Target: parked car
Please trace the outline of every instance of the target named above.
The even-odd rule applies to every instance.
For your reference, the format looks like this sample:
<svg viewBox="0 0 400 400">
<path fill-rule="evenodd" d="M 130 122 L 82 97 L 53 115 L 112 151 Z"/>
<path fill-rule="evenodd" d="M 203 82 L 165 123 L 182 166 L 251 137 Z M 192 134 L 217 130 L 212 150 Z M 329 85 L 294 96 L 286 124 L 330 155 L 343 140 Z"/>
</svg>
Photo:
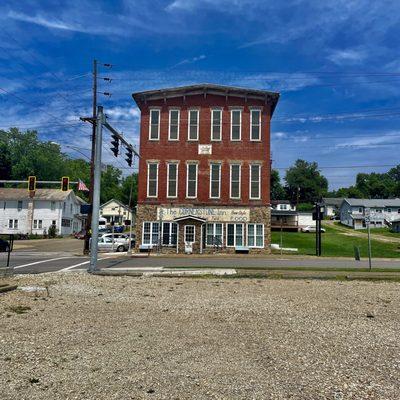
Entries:
<svg viewBox="0 0 400 400">
<path fill-rule="evenodd" d="M 81 230 L 81 231 L 74 233 L 74 237 L 77 239 L 79 239 L 83 240 L 85 237 L 86 232 L 85 230 Z"/>
<path fill-rule="evenodd" d="M 99 235 L 102 234 L 106 233 L 110 233 L 112 232 L 111 228 L 99 228 Z"/>
<path fill-rule="evenodd" d="M 9 242 L 5 240 L 0 238 L 0 252 L 8 252 L 10 247 L 10 246 Z"/>
<path fill-rule="evenodd" d="M 103 236 L 99 238 L 98 243 L 98 247 L 99 251 L 115 251 L 119 252 L 128 251 L 129 245 L 129 239 L 125 238 L 122 242 L 122 239 L 118 239 L 121 241 L 114 241 L 114 245 L 112 238 L 109 236 Z"/>
<path fill-rule="evenodd" d="M 301 231 L 305 233 L 310 233 L 314 232 L 315 234 L 316 230 L 316 226 L 305 226 L 307 227 L 303 227 L 302 226 Z M 324 233 L 325 231 L 325 229 L 323 228 L 321 228 L 321 232 Z"/>
</svg>

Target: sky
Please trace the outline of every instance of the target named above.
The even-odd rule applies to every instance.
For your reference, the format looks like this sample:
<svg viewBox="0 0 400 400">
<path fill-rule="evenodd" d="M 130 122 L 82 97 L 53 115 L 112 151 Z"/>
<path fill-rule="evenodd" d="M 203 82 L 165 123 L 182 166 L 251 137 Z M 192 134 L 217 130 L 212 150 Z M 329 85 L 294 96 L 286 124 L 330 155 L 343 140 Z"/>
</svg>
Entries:
<svg viewBox="0 0 400 400">
<path fill-rule="evenodd" d="M 66 2 L 42 0 L 2 0 L 0 8 L 0 130 L 14 126 L 24 129 L 37 129 L 41 139 L 59 142 L 64 151 L 74 157 L 90 153 L 90 127 L 79 120 L 79 116 L 89 116 L 91 112 L 92 61 L 99 60 L 99 104 L 103 106 L 111 124 L 125 135 L 129 142 L 138 145 L 139 113 L 131 97 L 132 92 L 158 88 L 208 82 L 278 91 L 281 95 L 271 126 L 273 167 L 278 169 L 283 179 L 286 169 L 298 158 L 317 162 L 329 182 L 330 189 L 353 185 L 358 172 L 384 172 L 399 163 L 400 130 L 399 126 L 400 110 L 400 5 L 398 0 L 365 1 L 361 0 L 232 0 L 72 0 Z M 106 133 L 103 154 L 105 161 L 129 172 L 123 158 L 115 159 L 109 151 L 109 138 Z M 101 64 L 113 64 L 111 69 Z"/>
</svg>

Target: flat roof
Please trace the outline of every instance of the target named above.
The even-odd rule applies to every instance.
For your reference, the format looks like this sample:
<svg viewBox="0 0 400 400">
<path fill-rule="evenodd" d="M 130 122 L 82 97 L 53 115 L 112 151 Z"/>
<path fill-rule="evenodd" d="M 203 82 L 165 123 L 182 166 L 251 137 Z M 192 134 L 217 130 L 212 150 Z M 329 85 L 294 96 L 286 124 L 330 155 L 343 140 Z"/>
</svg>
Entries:
<svg viewBox="0 0 400 400">
<path fill-rule="evenodd" d="M 139 106 L 147 101 L 194 95 L 199 94 L 213 94 L 217 95 L 239 97 L 263 100 L 271 105 L 271 117 L 275 109 L 280 96 L 279 92 L 275 92 L 264 90 L 240 87 L 207 83 L 200 84 L 197 84 L 184 86 L 163 88 L 133 93 L 132 96 L 135 101 Z"/>
</svg>

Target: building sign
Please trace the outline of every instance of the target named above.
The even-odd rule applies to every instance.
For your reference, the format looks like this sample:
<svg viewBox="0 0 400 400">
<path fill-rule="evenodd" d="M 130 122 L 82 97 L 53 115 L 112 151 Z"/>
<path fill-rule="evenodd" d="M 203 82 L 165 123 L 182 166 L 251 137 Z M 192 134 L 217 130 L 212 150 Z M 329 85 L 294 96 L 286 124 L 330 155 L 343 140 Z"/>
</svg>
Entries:
<svg viewBox="0 0 400 400">
<path fill-rule="evenodd" d="M 211 155 L 212 153 L 212 145 L 208 145 L 200 144 L 198 146 L 198 154 L 201 155 Z"/>
<path fill-rule="evenodd" d="M 250 209 L 242 208 L 227 208 L 205 207 L 198 208 L 194 207 L 157 207 L 157 220 L 171 221 L 176 218 L 190 215 L 204 219 L 210 222 L 250 222 Z"/>
</svg>

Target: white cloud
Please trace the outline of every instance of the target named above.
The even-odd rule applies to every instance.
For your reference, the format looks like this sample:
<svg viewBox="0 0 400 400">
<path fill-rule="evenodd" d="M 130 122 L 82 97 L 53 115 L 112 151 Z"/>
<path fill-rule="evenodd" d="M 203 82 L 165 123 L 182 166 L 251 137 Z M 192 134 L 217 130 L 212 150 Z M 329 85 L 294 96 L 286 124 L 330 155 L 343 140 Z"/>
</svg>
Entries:
<svg viewBox="0 0 400 400">
<path fill-rule="evenodd" d="M 367 53 L 365 50 L 355 49 L 345 49 L 343 50 L 334 50 L 327 58 L 334 63 L 338 65 L 358 64 L 364 61 L 367 57 Z"/>
<path fill-rule="evenodd" d="M 191 64 L 201 60 L 203 60 L 207 57 L 203 54 L 192 58 L 188 58 L 181 61 L 176 64 L 171 68 L 174 68 L 183 65 L 187 64 Z"/>
</svg>

